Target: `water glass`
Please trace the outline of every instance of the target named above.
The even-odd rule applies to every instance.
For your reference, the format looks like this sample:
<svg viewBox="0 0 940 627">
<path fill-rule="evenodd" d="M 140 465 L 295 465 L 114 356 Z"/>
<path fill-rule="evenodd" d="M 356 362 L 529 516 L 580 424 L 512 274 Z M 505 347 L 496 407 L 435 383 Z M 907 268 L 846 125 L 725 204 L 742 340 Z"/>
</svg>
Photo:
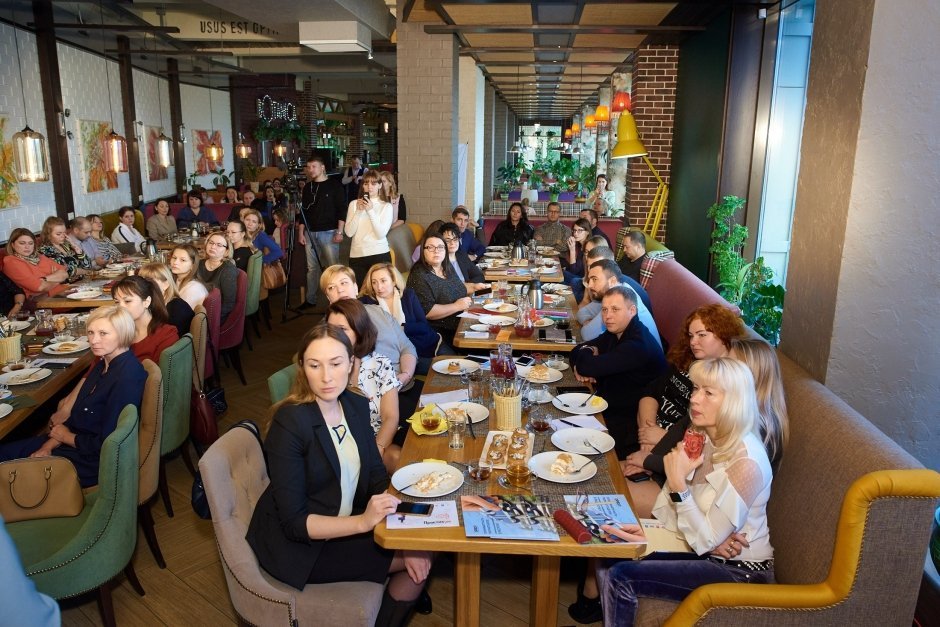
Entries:
<svg viewBox="0 0 940 627">
<path fill-rule="evenodd" d="M 466 422 L 465 415 L 449 414 L 447 418 L 448 433 L 450 438 L 449 443 L 449 448 L 454 449 L 460 449 L 464 447 L 464 435 L 466 428 Z"/>
<path fill-rule="evenodd" d="M 484 389 L 485 389 L 483 373 L 478 370 L 468 375 L 468 400 L 470 403 L 485 404 L 485 400 Z"/>
</svg>

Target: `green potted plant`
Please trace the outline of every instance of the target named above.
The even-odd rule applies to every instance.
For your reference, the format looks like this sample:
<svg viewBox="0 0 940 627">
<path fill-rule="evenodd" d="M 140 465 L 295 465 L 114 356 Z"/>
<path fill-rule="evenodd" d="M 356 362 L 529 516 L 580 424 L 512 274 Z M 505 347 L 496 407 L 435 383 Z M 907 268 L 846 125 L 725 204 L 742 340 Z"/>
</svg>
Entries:
<svg viewBox="0 0 940 627">
<path fill-rule="evenodd" d="M 557 180 L 548 186 L 548 190 L 550 193 L 550 202 L 557 202 L 559 197 L 560 192 L 562 191 L 562 186 Z"/>
<path fill-rule="evenodd" d="M 596 165 L 592 164 L 589 166 L 582 166 L 578 172 L 578 182 L 579 192 L 575 202 L 583 203 L 586 201 L 586 197 L 596 188 Z"/>
<path fill-rule="evenodd" d="M 784 288 L 774 282 L 772 269 L 766 267 L 763 258 L 759 257 L 753 262 L 747 262 L 742 253 L 749 234 L 747 227 L 736 223 L 735 215 L 744 208 L 745 200 L 735 196 L 726 196 L 708 209 L 707 214 L 716 223 L 711 235 L 712 244 L 709 250 L 718 276 L 718 290 L 725 299 L 739 307 L 744 321 L 773 345 L 778 344 L 785 292 Z"/>
<path fill-rule="evenodd" d="M 511 185 L 508 181 L 500 184 L 498 188 L 499 197 L 501 201 L 508 201 L 509 195 L 511 189 Z"/>
<path fill-rule="evenodd" d="M 198 171 L 194 171 L 189 174 L 186 180 L 187 189 L 193 189 L 197 184 L 198 177 L 201 175 Z"/>
<path fill-rule="evenodd" d="M 253 160 L 249 158 L 242 159 L 241 165 L 244 178 L 254 192 L 258 193 L 259 184 L 258 179 L 261 169 Z"/>
<path fill-rule="evenodd" d="M 215 185 L 218 192 L 224 192 L 226 187 L 230 185 L 231 181 L 231 177 L 225 173 L 224 168 L 219 168 L 215 170 L 210 170 L 210 173 L 213 174 L 213 184 Z"/>
</svg>

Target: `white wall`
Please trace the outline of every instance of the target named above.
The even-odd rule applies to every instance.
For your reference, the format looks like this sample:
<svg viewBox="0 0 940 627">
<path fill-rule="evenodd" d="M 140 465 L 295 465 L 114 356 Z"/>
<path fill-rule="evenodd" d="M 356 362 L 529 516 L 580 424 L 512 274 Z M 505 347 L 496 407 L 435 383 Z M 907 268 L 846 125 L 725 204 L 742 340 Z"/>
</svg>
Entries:
<svg viewBox="0 0 940 627">
<path fill-rule="evenodd" d="M 849 208 L 826 384 L 929 467 L 940 469 L 940 341 L 937 328 L 940 306 L 940 167 L 937 160 L 940 153 L 940 96 L 933 73 L 923 69 L 933 67 L 940 56 L 940 7 L 936 2 L 924 0 L 900 12 L 889 0 L 876 0 Z"/>
<path fill-rule="evenodd" d="M 27 124 L 24 116 L 23 97 L 25 90 L 29 127 L 47 137 L 41 88 L 39 78 L 39 67 L 35 36 L 31 33 L 19 30 L 17 34 L 24 86 L 20 82 L 13 37 L 14 29 L 9 25 L 0 23 L 0 73 L 0 116 L 7 118 L 4 136 L 5 141 L 9 142 L 13 134 L 23 129 Z M 48 183 L 18 183 L 19 205 L 0 209 L 0 238 L 4 241 L 12 229 L 19 227 L 29 228 L 38 231 L 46 217 L 54 214 L 53 184 L 51 177 Z"/>
<path fill-rule="evenodd" d="M 57 48 L 63 103 L 64 107 L 72 112 L 65 125 L 74 135 L 68 142 L 68 151 L 75 211 L 76 215 L 83 215 L 116 211 L 122 206 L 134 204 L 131 198 L 129 176 L 126 172 L 117 175 L 118 185 L 116 189 L 87 193 L 82 165 L 82 154 L 79 128 L 80 120 L 93 120 L 112 123 L 115 132 L 127 138 L 128 130 L 124 128 L 119 69 L 117 63 L 64 44 L 58 43 Z M 109 108 L 109 80 L 111 108 Z"/>
<path fill-rule="evenodd" d="M 133 76 L 136 119 L 144 123 L 143 138 L 139 146 L 139 152 L 143 197 L 148 202 L 158 198 L 175 194 L 175 166 L 167 167 L 167 179 L 150 182 L 149 177 L 146 126 L 163 127 L 165 135 L 172 138 L 168 80 L 134 69 Z"/>
<path fill-rule="evenodd" d="M 195 158 L 193 150 L 192 130 L 213 130 L 220 131 L 224 150 L 223 161 L 225 172 L 231 176 L 233 169 L 233 159 L 234 143 L 232 139 L 232 131 L 230 101 L 228 91 L 212 90 L 211 100 L 212 114 L 210 120 L 210 90 L 205 88 L 181 84 L 181 96 L 183 120 L 186 127 L 186 142 L 184 149 L 186 159 L 185 172 L 187 176 L 195 170 Z M 214 187 L 212 174 L 198 177 L 197 182 L 208 189 Z"/>
<path fill-rule="evenodd" d="M 474 217 L 482 213 L 484 196 L 483 191 L 483 145 L 484 119 L 484 80 L 482 72 L 471 57 L 460 57 L 458 61 L 458 72 L 459 76 L 458 91 L 459 124 L 458 143 L 468 145 L 467 153 L 466 176 L 464 191 L 464 203 Z"/>
</svg>

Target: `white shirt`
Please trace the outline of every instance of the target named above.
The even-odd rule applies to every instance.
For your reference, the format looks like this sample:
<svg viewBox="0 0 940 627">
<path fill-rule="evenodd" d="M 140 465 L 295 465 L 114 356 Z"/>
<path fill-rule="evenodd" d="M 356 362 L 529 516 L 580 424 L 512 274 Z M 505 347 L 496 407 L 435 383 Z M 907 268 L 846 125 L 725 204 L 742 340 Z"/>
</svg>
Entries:
<svg viewBox="0 0 940 627">
<path fill-rule="evenodd" d="M 143 235 L 132 226 L 128 226 L 122 223 L 113 230 L 111 237 L 112 242 L 119 243 L 131 243 L 135 244 L 146 241 Z"/>
<path fill-rule="evenodd" d="M 401 388 L 401 382 L 397 377 L 397 373 L 389 358 L 374 351 L 362 358 L 358 376 L 357 384 L 359 388 L 368 399 L 370 411 L 370 420 L 373 431 L 377 434 L 382 425 L 380 406 L 382 396 L 391 390 Z"/>
<path fill-rule="evenodd" d="M 180 297 L 184 300 L 194 309 L 198 305 L 202 304 L 208 293 L 206 286 L 196 279 L 191 280 L 179 290 Z"/>
<path fill-rule="evenodd" d="M 358 200 L 354 200 L 349 203 L 344 229 L 346 235 L 352 238 L 350 253 L 351 258 L 366 257 L 390 252 L 387 236 L 394 218 L 394 212 L 391 204 L 377 199 L 371 199 L 368 209 L 362 211 L 357 208 Z"/>
<path fill-rule="evenodd" d="M 342 417 L 340 424 L 335 427 L 327 426 L 337 454 L 340 468 L 341 503 L 339 509 L 338 516 L 347 516 L 351 515 L 355 495 L 361 468 L 361 462 L 357 444 L 350 431 L 341 404 L 340 409 Z"/>
</svg>

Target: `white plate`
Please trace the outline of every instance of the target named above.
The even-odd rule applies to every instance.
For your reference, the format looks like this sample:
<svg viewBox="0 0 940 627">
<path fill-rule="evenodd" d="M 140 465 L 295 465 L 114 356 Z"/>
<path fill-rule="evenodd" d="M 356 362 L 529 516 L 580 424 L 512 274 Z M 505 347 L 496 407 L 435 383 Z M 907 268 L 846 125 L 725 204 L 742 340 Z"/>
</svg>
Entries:
<svg viewBox="0 0 940 627">
<path fill-rule="evenodd" d="M 517 366 L 517 372 L 531 382 L 540 384 L 544 383 L 546 384 L 556 382 L 562 379 L 563 375 L 560 371 L 550 368 L 549 369 L 549 378 L 544 380 L 540 379 L 535 379 L 529 378 L 529 373 L 532 367 L 521 366 Z"/>
<path fill-rule="evenodd" d="M 548 360 L 544 363 L 551 368 L 561 371 L 563 371 L 569 368 L 568 364 L 562 360 Z"/>
<path fill-rule="evenodd" d="M 480 366 L 479 363 L 464 359 L 446 359 L 435 362 L 432 366 L 432 369 L 440 374 L 455 375 L 467 374 L 479 370 Z M 456 362 L 459 366 L 459 370 L 452 372 L 448 370 L 448 365 L 453 362 Z"/>
<path fill-rule="evenodd" d="M 503 258 L 505 253 L 501 250 L 499 251 L 488 251 L 484 253 L 484 257 L 495 258 Z"/>
<path fill-rule="evenodd" d="M 91 289 L 87 290 L 81 290 L 67 295 L 66 298 L 74 300 L 82 300 L 93 299 L 101 296 L 103 292 L 99 289 Z"/>
<path fill-rule="evenodd" d="M 9 404 L 0 404 L 0 418 L 3 418 L 8 415 L 13 411 L 13 406 Z"/>
<path fill-rule="evenodd" d="M 489 326 L 485 324 L 473 324 L 469 326 L 472 331 L 483 332 L 489 332 Z"/>
<path fill-rule="evenodd" d="M 554 321 L 549 318 L 539 318 L 534 324 L 534 326 L 540 328 L 549 327 L 553 325 Z"/>
<path fill-rule="evenodd" d="M 608 407 L 608 403 L 604 400 L 596 396 L 584 407 L 577 407 L 591 395 L 588 393 L 567 393 L 556 396 L 552 402 L 555 407 L 567 413 L 579 415 L 589 415 L 605 411 Z M 600 401 L 598 405 L 594 405 L 595 401 Z M 566 404 L 570 407 L 565 407 L 562 403 Z"/>
<path fill-rule="evenodd" d="M 419 498 L 433 498 L 440 497 L 455 491 L 461 487 L 464 481 L 463 473 L 455 467 L 445 464 L 429 462 L 419 462 L 402 467 L 395 472 L 391 479 L 392 486 L 403 494 Z M 442 485 L 435 489 L 427 492 L 422 492 L 413 487 L 402 490 L 416 482 L 422 477 L 433 472 L 445 473 L 447 477 Z"/>
<path fill-rule="evenodd" d="M 483 305 L 483 308 L 489 311 L 496 313 L 508 313 L 513 312 L 518 310 L 518 306 L 510 303 L 489 303 Z"/>
<path fill-rule="evenodd" d="M 601 453 L 605 453 L 613 448 L 615 444 L 614 438 L 605 432 L 592 429 L 579 427 L 562 429 L 554 433 L 551 438 L 552 443 L 561 450 L 582 455 L 595 455 L 599 452 L 584 444 L 585 440 L 590 441 Z"/>
<path fill-rule="evenodd" d="M 0 375 L 0 384 L 13 385 L 22 385 L 35 383 L 48 377 L 52 374 L 51 370 L 43 368 L 27 368 L 22 370 L 7 373 Z"/>
<path fill-rule="evenodd" d="M 487 325 L 494 324 L 498 324 L 501 326 L 510 326 L 515 323 L 515 319 L 507 316 L 491 315 L 482 315 L 479 319 L 480 323 Z"/>
<path fill-rule="evenodd" d="M 443 410 L 457 408 L 466 411 L 470 419 L 471 423 L 475 424 L 488 418 L 490 411 L 484 406 L 476 403 L 464 402 L 453 402 L 436 405 Z"/>
<path fill-rule="evenodd" d="M 48 345 L 43 348 L 43 353 L 54 355 L 66 355 L 80 352 L 89 349 L 89 345 L 87 341 L 73 341 L 71 342 L 54 342 Z M 71 350 L 58 350 L 61 345 L 66 343 L 78 345 L 76 346 L 78 347 Z"/>
<path fill-rule="evenodd" d="M 10 320 L 3 324 L 4 330 L 10 332 L 16 332 L 28 329 L 31 323 L 27 321 Z"/>
<path fill-rule="evenodd" d="M 551 472 L 551 467 L 560 453 L 553 451 L 541 453 L 532 457 L 528 464 L 530 470 L 539 478 L 556 483 L 578 483 L 592 478 L 597 472 L 597 465 L 592 462 L 576 473 L 560 475 Z M 577 469 L 592 460 L 576 453 L 571 453 L 573 463 Z"/>
</svg>

